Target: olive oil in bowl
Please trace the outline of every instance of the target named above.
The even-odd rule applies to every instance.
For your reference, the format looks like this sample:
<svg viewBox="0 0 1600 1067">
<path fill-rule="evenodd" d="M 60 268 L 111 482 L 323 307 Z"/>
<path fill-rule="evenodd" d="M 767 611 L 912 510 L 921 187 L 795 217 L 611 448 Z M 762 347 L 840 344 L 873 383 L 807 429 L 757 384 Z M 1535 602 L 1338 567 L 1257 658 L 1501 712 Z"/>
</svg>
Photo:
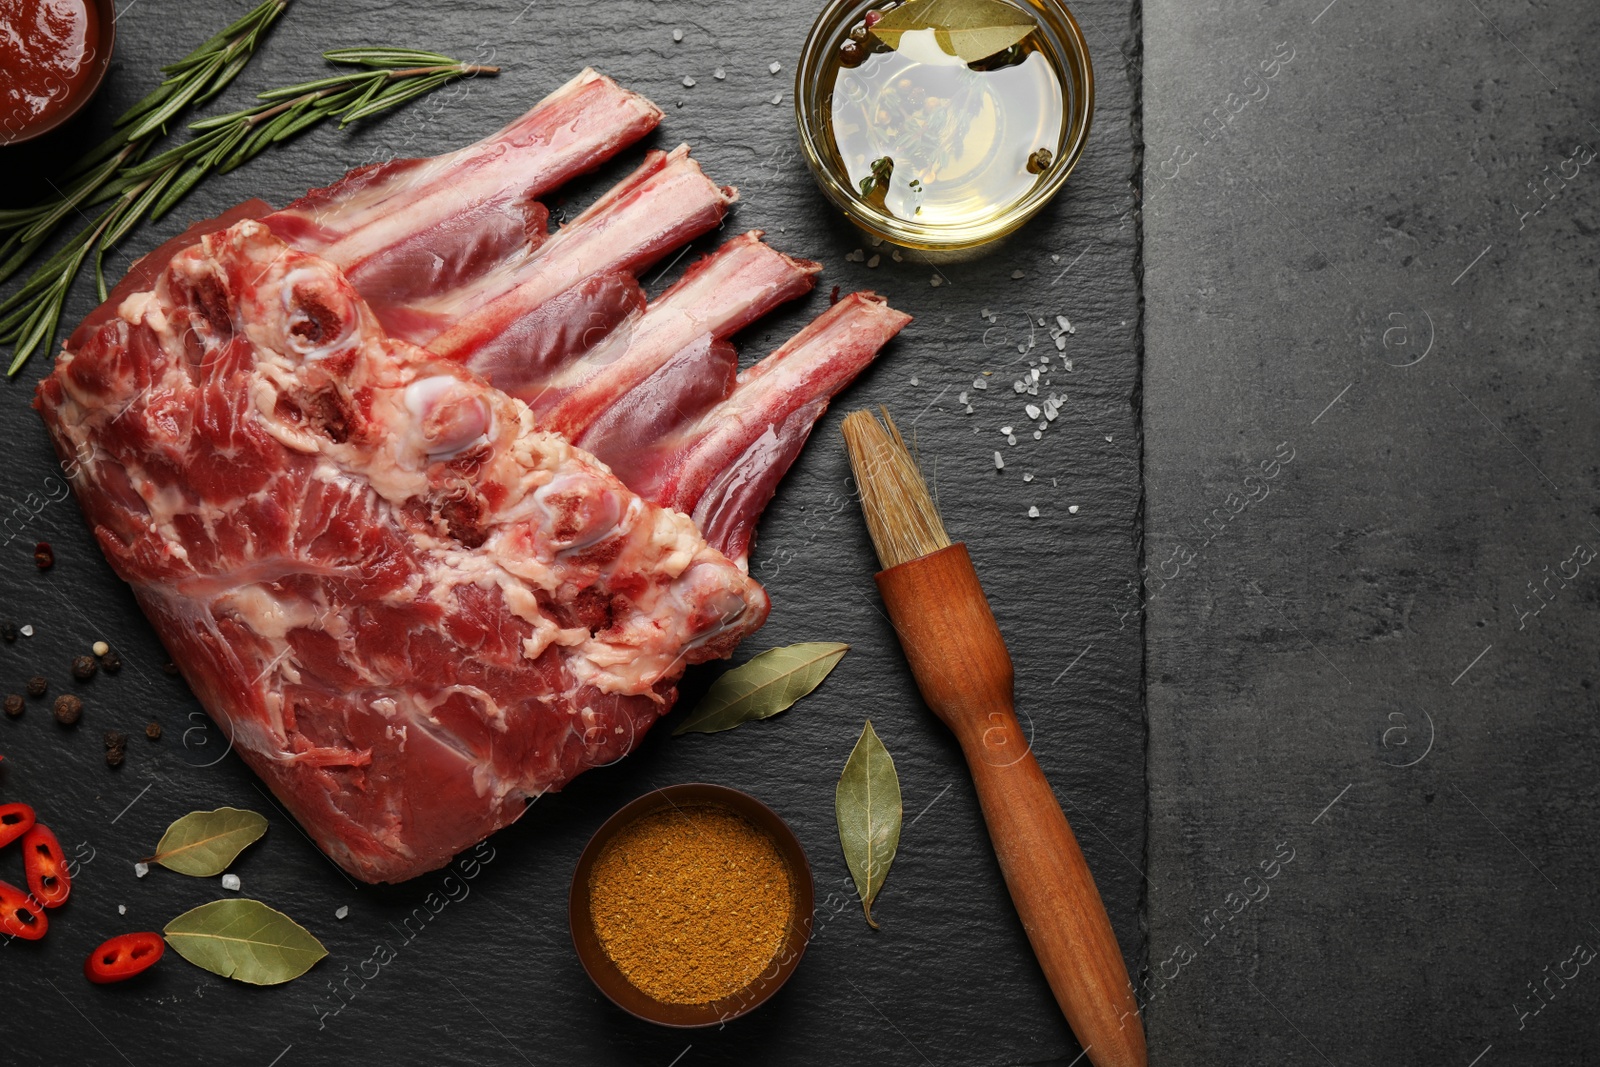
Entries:
<svg viewBox="0 0 1600 1067">
<path fill-rule="evenodd" d="M 919 248 L 961 248 L 980 244 L 1015 229 L 1042 206 L 1064 181 L 1082 148 L 1092 105 L 1092 77 L 1076 26 L 1063 7 L 1017 0 L 912 0 L 902 5 L 891 0 L 881 7 L 856 10 L 836 2 L 818 21 L 801 62 L 797 95 L 803 147 L 822 188 L 858 225 L 898 243 Z"/>
</svg>

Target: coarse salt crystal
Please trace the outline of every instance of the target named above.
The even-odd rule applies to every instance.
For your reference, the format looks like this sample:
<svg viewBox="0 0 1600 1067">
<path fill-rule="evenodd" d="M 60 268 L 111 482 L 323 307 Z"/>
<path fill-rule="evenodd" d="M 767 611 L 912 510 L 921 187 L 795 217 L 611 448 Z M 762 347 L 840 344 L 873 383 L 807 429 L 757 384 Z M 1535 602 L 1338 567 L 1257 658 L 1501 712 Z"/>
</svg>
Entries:
<svg viewBox="0 0 1600 1067">
<path fill-rule="evenodd" d="M 1014 280 L 1019 280 L 1025 277 L 1025 273 L 1019 269 L 1012 272 L 1011 277 Z"/>
<path fill-rule="evenodd" d="M 334 911 L 336 918 L 343 920 L 349 915 L 349 909 L 347 905 L 342 905 Z"/>
<path fill-rule="evenodd" d="M 980 313 L 980 317 L 986 319 L 990 318 L 990 309 L 984 308 Z"/>
<path fill-rule="evenodd" d="M 1079 511 L 1079 505 L 1072 505 L 1068 507 L 1069 514 L 1077 514 Z"/>
<path fill-rule="evenodd" d="M 119 915 L 126 915 L 126 906 L 119 904 L 117 909 Z"/>
<path fill-rule="evenodd" d="M 994 452 L 994 461 L 995 469 L 999 470 L 1004 468 L 1004 462 L 1002 454 L 998 450 Z"/>
<path fill-rule="evenodd" d="M 1027 404 L 1024 409 L 1031 421 L 1040 418 L 1040 408 L 1033 404 Z"/>
<path fill-rule="evenodd" d="M 1113 440 L 1113 435 L 1105 435 L 1104 439 L 1107 443 L 1111 443 Z"/>
<path fill-rule="evenodd" d="M 962 391 L 958 396 L 958 403 L 967 404 L 969 395 L 968 391 Z"/>
<path fill-rule="evenodd" d="M 682 31 L 678 29 L 674 29 L 672 33 L 672 37 L 675 42 L 681 42 L 684 36 Z"/>
<path fill-rule="evenodd" d="M 970 414 L 974 414 L 974 409 L 971 404 L 967 404 L 965 408 L 965 413 Z"/>
<path fill-rule="evenodd" d="M 1042 439 L 1042 431 L 1035 430 L 1032 435 L 1033 439 L 1037 441 Z"/>
<path fill-rule="evenodd" d="M 1040 517 L 1040 513 L 1037 506 L 1030 506 L 1028 510 L 1027 514 L 1030 519 L 1036 519 Z"/>
<path fill-rule="evenodd" d="M 1010 435 L 1013 431 L 1013 427 L 1008 425 L 1000 428 L 1000 433 L 1004 435 Z"/>
<path fill-rule="evenodd" d="M 1033 381 L 1037 382 L 1040 377 L 1040 370 L 1036 367 L 1030 370 L 1030 374 Z"/>
<path fill-rule="evenodd" d="M 772 61 L 769 65 L 769 74 L 776 75 L 781 69 L 781 64 L 777 61 Z"/>
<path fill-rule="evenodd" d="M 891 258 L 896 262 L 903 262 L 903 255 L 897 248 L 891 252 Z"/>
<path fill-rule="evenodd" d="M 1034 477 L 1031 473 L 1025 473 L 1023 476 L 1023 482 L 1031 482 Z"/>
<path fill-rule="evenodd" d="M 980 390 L 987 390 L 987 382 L 981 378 L 979 378 L 974 380 L 973 385 L 974 388 Z"/>
<path fill-rule="evenodd" d="M 239 890 L 242 884 L 238 875 L 230 873 L 222 875 L 221 883 L 223 888 L 228 890 L 235 891 Z"/>
<path fill-rule="evenodd" d="M 1038 424 L 1039 431 L 1043 431 L 1048 428 L 1048 421 L 1041 420 Z"/>
<path fill-rule="evenodd" d="M 920 381 L 918 377 L 914 376 L 910 378 L 910 383 L 912 386 L 916 386 L 920 385 Z"/>
<path fill-rule="evenodd" d="M 778 93 L 773 96 L 770 102 L 774 105 L 780 105 L 782 102 L 782 94 Z"/>
<path fill-rule="evenodd" d="M 879 264 L 881 260 L 881 256 L 875 253 L 867 262 L 867 268 L 876 268 Z"/>
<path fill-rule="evenodd" d="M 1015 392 L 1020 394 L 1024 392 L 1026 388 L 1025 384 L 1021 379 L 1014 381 L 1013 386 Z"/>
<path fill-rule="evenodd" d="M 1065 334 L 1059 334 L 1053 340 L 1058 351 L 1064 351 L 1066 346 Z"/>
<path fill-rule="evenodd" d="M 724 69 L 719 67 L 715 70 L 713 75 L 716 80 L 724 80 L 726 76 L 726 73 Z"/>
<path fill-rule="evenodd" d="M 936 274 L 930 278 L 930 286 L 937 287 L 942 284 L 942 279 Z"/>
<path fill-rule="evenodd" d="M 1026 343 L 1020 343 L 1016 346 L 1019 353 L 1026 353 L 1027 349 Z"/>
<path fill-rule="evenodd" d="M 687 88 L 693 88 L 696 84 L 696 80 L 691 76 L 685 76 L 682 80 L 682 85 Z"/>
<path fill-rule="evenodd" d="M 1071 329 L 1071 325 L 1068 319 L 1062 315 L 1056 315 L 1055 320 L 1061 330 L 1066 331 Z"/>
<path fill-rule="evenodd" d="M 24 636 L 29 637 L 34 636 L 34 628 L 30 623 L 21 627 L 19 632 Z"/>
<path fill-rule="evenodd" d="M 1016 438 L 1014 434 L 1007 436 L 1007 441 L 1009 445 L 1016 445 Z"/>
<path fill-rule="evenodd" d="M 138 862 L 134 864 L 134 870 L 136 877 L 143 878 L 148 874 L 149 868 L 148 864 L 144 862 Z"/>
</svg>

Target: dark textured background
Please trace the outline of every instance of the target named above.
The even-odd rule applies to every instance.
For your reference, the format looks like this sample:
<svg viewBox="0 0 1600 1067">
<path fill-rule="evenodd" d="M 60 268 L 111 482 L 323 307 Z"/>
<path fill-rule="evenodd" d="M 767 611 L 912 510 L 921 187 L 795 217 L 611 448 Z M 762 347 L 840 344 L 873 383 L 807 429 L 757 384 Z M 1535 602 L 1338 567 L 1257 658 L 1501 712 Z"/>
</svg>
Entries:
<svg viewBox="0 0 1600 1067">
<path fill-rule="evenodd" d="M 471 891 L 402 947 L 390 926 L 441 885 L 443 871 L 391 889 L 354 886 L 308 844 L 199 712 L 128 595 L 92 546 L 73 502 L 47 503 L 54 460 L 28 400 L 48 361 L 38 357 L 0 395 L 9 452 L 0 476 L 6 542 L 0 548 L 0 615 L 37 632 L 0 652 L 0 689 L 16 692 L 35 670 L 82 694 L 88 707 L 76 731 L 58 729 L 42 700 L 0 727 L 0 798 L 29 800 L 86 863 L 44 942 L 0 947 L 7 997 L 4 1063 L 495 1063 L 675 1064 L 813 1063 L 1069 1064 L 1079 1053 L 1033 961 L 1000 879 L 958 750 L 916 698 L 877 604 L 870 551 L 849 488 L 833 410 L 770 507 L 752 563 L 773 594 L 773 618 L 742 654 L 802 639 L 839 639 L 854 647 L 822 690 L 782 718 L 719 736 L 672 739 L 659 729 L 623 764 L 588 774 L 499 836 Z M 589 63 L 666 107 L 656 145 L 690 141 L 709 174 L 743 190 L 730 226 L 765 228 L 776 247 L 827 263 L 818 293 L 748 332 L 742 351 L 764 354 L 824 306 L 830 286 L 875 287 L 918 319 L 846 396 L 845 405 L 886 402 L 921 444 L 952 534 L 969 542 L 1017 661 L 1019 708 L 1033 721 L 1035 749 L 1074 821 L 1132 965 L 1140 961 L 1145 802 L 1140 629 L 1135 589 L 1139 494 L 1136 83 L 1137 26 L 1124 0 L 1075 4 L 1098 68 L 1098 110 L 1091 144 L 1067 190 L 1020 236 L 976 261 L 934 268 L 913 255 L 872 268 L 844 258 L 864 244 L 823 201 L 794 150 L 791 71 L 816 4 L 743 8 L 707 2 L 296 3 L 214 112 L 240 106 L 249 92 L 320 75 L 322 48 L 399 43 L 502 64 L 504 73 L 343 133 L 321 129 L 201 188 L 160 224 L 138 230 L 111 263 L 112 274 L 185 223 L 255 194 L 280 204 L 364 161 L 448 150 L 492 131 Z M 683 1034 L 642 1025 L 604 1002 L 579 969 L 566 933 L 566 883 L 585 839 L 619 805 L 655 785 L 696 779 L 725 783 L 757 794 L 790 820 L 810 853 L 818 885 L 818 933 L 793 981 L 770 1005 L 724 1030 Z M 234 865 L 248 894 L 292 914 L 324 941 L 332 955 L 304 978 L 271 990 L 242 987 L 172 959 L 127 987 L 89 988 L 79 971 L 83 955 L 108 934 L 160 927 L 178 912 L 225 894 L 215 881 L 131 869 L 177 815 L 225 803 L 264 811 L 272 829 Z M 836 776 L 868 715 L 898 761 L 908 825 L 870 932 L 848 896 L 831 807 Z M 49 144 L 0 153 L 7 182 L 39 171 L 152 86 L 154 65 L 177 58 L 248 4 L 134 0 L 123 8 L 117 62 L 92 116 Z M 999 426 L 1027 423 L 1009 383 L 1028 365 L 1017 344 L 1054 347 L 1036 321 L 1062 314 L 1077 328 L 1050 388 L 1071 398 L 1042 441 L 1005 445 Z M 101 637 L 118 647 L 127 665 L 119 676 L 72 684 L 67 662 Z M 400 951 L 336 1016 L 327 983 L 346 979 L 383 939 Z M 135 735 L 120 771 L 102 765 L 100 732 L 115 726 Z M 986 370 L 995 372 L 968 416 L 955 398 Z M 30 557 L 37 538 L 56 546 L 56 568 L 38 574 Z M 136 735 L 152 717 L 167 729 L 159 745 Z M 0 879 L 22 880 L 15 854 L 0 856 Z M 89 286 L 80 284 L 67 318 L 89 310 Z M 599 186 L 573 189 L 569 219 Z M 711 676 L 693 674 L 688 697 Z"/>
<path fill-rule="evenodd" d="M 1145 389 L 1151 829 L 1149 898 L 1152 1062 L 1164 1064 L 1582 1064 L 1600 1057 L 1595 965 L 1565 964 L 1581 942 L 1600 948 L 1597 908 L 1596 564 L 1537 599 L 1529 586 L 1600 543 L 1596 360 L 1599 173 L 1569 161 L 1577 144 L 1599 144 L 1593 58 L 1600 8 L 1589 2 L 1286 0 L 1280 2 L 1145 2 Z M 1246 480 L 1285 441 L 1295 458 L 1270 481 Z M 1278 847 L 1293 860 L 1263 883 Z M 1549 181 L 1541 214 L 1527 183 Z M 1295 56 L 1268 80 L 1274 51 Z"/>
</svg>

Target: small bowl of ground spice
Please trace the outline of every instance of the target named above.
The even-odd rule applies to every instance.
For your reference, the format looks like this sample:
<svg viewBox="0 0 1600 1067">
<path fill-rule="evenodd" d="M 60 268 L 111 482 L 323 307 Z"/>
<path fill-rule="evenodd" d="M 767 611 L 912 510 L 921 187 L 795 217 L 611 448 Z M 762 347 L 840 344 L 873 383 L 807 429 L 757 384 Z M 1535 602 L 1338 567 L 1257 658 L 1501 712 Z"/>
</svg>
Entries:
<svg viewBox="0 0 1600 1067">
<path fill-rule="evenodd" d="M 579 860 L 570 891 L 569 913 L 572 936 L 579 959 L 596 986 L 619 1007 L 644 1020 L 675 1028 L 719 1025 L 754 1009 L 775 994 L 797 967 L 813 928 L 814 892 L 809 865 L 797 837 L 776 813 L 748 794 L 727 787 L 698 783 L 659 788 L 623 807 L 596 832 Z"/>
</svg>

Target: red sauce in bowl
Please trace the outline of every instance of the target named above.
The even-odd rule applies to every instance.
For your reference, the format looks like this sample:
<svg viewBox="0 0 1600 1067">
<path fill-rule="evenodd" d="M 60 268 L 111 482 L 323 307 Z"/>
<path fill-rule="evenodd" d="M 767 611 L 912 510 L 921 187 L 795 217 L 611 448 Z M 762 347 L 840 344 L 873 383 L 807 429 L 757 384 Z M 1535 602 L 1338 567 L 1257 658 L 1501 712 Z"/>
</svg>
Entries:
<svg viewBox="0 0 1600 1067">
<path fill-rule="evenodd" d="M 0 5 L 0 143 L 12 141 L 38 127 L 52 123 L 52 119 L 78 102 L 78 92 L 96 69 L 96 48 L 100 38 L 99 15 L 90 0 L 5 0 Z"/>
</svg>

